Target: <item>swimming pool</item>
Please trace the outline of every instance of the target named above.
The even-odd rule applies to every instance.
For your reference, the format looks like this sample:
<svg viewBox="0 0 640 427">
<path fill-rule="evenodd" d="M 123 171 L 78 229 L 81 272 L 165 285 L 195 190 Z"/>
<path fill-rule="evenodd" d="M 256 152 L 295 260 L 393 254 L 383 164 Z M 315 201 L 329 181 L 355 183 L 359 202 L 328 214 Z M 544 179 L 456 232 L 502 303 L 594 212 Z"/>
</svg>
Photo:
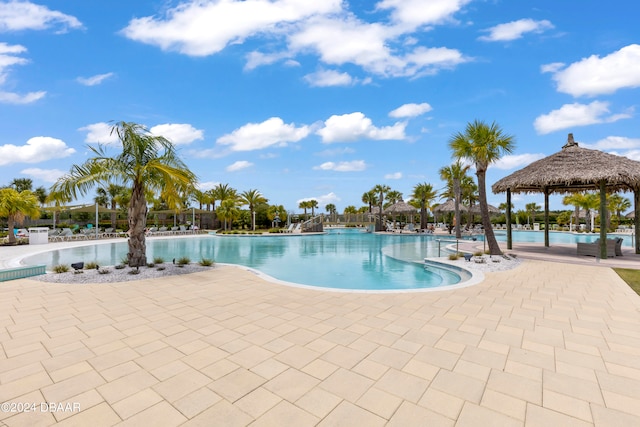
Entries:
<svg viewBox="0 0 640 427">
<path fill-rule="evenodd" d="M 559 232 L 553 231 L 549 233 L 549 240 L 550 244 L 574 244 L 579 242 L 584 243 L 591 243 L 600 237 L 598 233 L 581 233 Z M 544 231 L 532 231 L 512 230 L 512 236 L 513 242 L 528 243 L 544 243 Z M 623 237 L 623 246 L 628 247 L 633 247 L 632 236 L 623 234 L 613 234 L 608 236 L 610 238 L 619 237 Z M 498 241 L 506 242 L 506 230 L 495 230 L 494 232 Z"/>
<path fill-rule="evenodd" d="M 206 235 L 183 238 L 147 239 L 147 258 L 150 262 L 156 257 L 161 257 L 167 262 L 187 255 L 194 263 L 204 257 L 220 263 L 236 264 L 252 268 L 280 281 L 317 287 L 354 290 L 405 290 L 435 288 L 457 284 L 472 277 L 466 270 L 450 266 L 433 264 L 426 270 L 423 257 L 438 257 L 438 248 L 432 235 L 383 235 L 363 232 L 355 229 L 329 229 L 327 234 L 276 236 L 222 235 Z M 119 241 L 50 251 L 23 259 L 24 264 L 46 264 L 48 269 L 60 264 L 70 264 L 78 261 L 96 262 L 100 265 L 118 265 L 126 257 L 127 245 L 125 241 Z M 443 248 L 441 255 L 447 255 Z"/>
</svg>

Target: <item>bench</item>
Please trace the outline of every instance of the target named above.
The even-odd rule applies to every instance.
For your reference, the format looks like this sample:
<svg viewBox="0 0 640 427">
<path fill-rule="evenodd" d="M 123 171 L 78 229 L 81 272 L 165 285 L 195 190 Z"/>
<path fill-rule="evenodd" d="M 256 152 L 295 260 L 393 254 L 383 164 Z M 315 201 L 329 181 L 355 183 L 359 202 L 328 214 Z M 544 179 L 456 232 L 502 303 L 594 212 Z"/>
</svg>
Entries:
<svg viewBox="0 0 640 427">
<path fill-rule="evenodd" d="M 577 243 L 577 254 L 578 256 L 582 255 L 587 256 L 600 257 L 600 243 L 598 239 L 592 243 Z M 607 258 L 614 257 L 616 256 L 616 249 L 617 245 L 622 244 L 616 239 L 606 239 L 606 254 Z M 621 254 L 620 250 L 617 251 Z"/>
<path fill-rule="evenodd" d="M 46 265 L 38 265 L 36 266 L 27 266 L 0 270 L 0 282 L 25 278 L 38 275 L 46 274 Z"/>
</svg>

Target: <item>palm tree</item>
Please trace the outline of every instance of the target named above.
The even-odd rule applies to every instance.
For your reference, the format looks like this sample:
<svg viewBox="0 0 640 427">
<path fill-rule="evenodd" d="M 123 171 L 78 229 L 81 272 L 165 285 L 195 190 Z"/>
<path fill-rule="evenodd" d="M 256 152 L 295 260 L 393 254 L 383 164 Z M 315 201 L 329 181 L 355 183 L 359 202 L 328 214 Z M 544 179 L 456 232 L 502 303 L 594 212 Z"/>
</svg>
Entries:
<svg viewBox="0 0 640 427">
<path fill-rule="evenodd" d="M 355 206 L 351 205 L 348 206 L 344 208 L 343 214 L 348 218 L 346 218 L 346 222 L 349 223 L 350 219 L 350 215 L 355 214 L 357 214 L 357 210 Z"/>
<path fill-rule="evenodd" d="M 529 203 L 525 205 L 525 209 L 528 213 L 527 218 L 527 223 L 529 226 L 530 222 L 530 216 L 533 217 L 533 221 L 531 221 L 531 225 L 535 220 L 535 214 L 542 208 L 534 202 L 533 203 Z"/>
<path fill-rule="evenodd" d="M 440 178 L 446 182 L 446 190 L 444 194 L 449 198 L 453 195 L 454 203 L 455 234 L 457 239 L 461 239 L 460 216 L 461 186 L 461 182 L 466 175 L 467 170 L 471 167 L 468 165 L 464 165 L 459 160 L 449 166 L 443 167 L 439 170 Z"/>
<path fill-rule="evenodd" d="M 248 205 L 250 212 L 252 220 L 252 230 L 255 230 L 255 219 L 254 214 L 256 205 L 262 203 L 266 203 L 269 201 L 256 189 L 250 189 L 240 194 L 240 201 L 244 204 Z"/>
<path fill-rule="evenodd" d="M 619 221 L 620 221 L 622 213 L 632 207 L 631 201 L 627 198 L 625 198 L 618 194 L 614 194 L 610 196 L 610 205 L 609 209 L 615 213 Z"/>
<path fill-rule="evenodd" d="M 311 207 L 310 206 L 309 201 L 305 201 L 307 200 L 299 202 L 299 208 L 304 209 L 304 215 L 305 221 L 307 218 L 307 209 Z"/>
<path fill-rule="evenodd" d="M 237 206 L 237 198 L 227 198 L 221 201 L 220 205 L 216 211 L 217 215 L 224 221 L 224 229 L 227 230 L 227 221 L 229 221 L 230 227 L 232 229 L 234 220 L 239 217 L 240 211 Z"/>
<path fill-rule="evenodd" d="M 403 194 L 400 192 L 395 190 L 391 190 L 386 193 L 386 196 L 387 202 L 383 204 L 385 209 L 390 206 L 402 200 Z"/>
<path fill-rule="evenodd" d="M 583 198 L 581 200 L 580 207 L 585 209 L 586 214 L 585 219 L 587 232 L 592 232 L 591 221 L 591 217 L 594 212 L 598 209 L 600 201 L 599 200 L 599 195 L 596 193 L 585 193 Z"/>
<path fill-rule="evenodd" d="M 268 207 L 267 212 L 267 218 L 271 221 L 272 221 L 277 217 L 282 221 L 286 221 L 287 219 L 287 214 L 286 210 L 283 205 L 272 205 Z"/>
<path fill-rule="evenodd" d="M 454 157 L 458 159 L 466 159 L 475 163 L 476 173 L 478 184 L 480 208 L 485 235 L 491 255 L 498 255 L 502 253 L 495 237 L 489 215 L 486 191 L 486 173 L 490 164 L 500 159 L 503 154 L 510 154 L 514 148 L 514 137 L 507 134 L 494 122 L 490 125 L 478 120 L 468 124 L 464 133 L 455 133 L 450 140 L 449 145 L 453 152 Z"/>
<path fill-rule="evenodd" d="M 424 182 L 425 183 L 416 184 L 413 189 L 412 200 L 416 200 L 419 204 L 420 214 L 420 228 L 424 230 L 427 228 L 427 210 L 429 209 L 430 205 L 436 196 L 436 192 L 431 184 Z"/>
<path fill-rule="evenodd" d="M 43 206 L 46 204 L 48 196 L 48 192 L 47 191 L 43 186 L 38 186 L 33 192 L 36 196 L 41 206 Z"/>
<path fill-rule="evenodd" d="M 308 201 L 309 205 L 310 209 L 311 207 L 312 212 L 311 216 L 314 217 L 315 215 L 314 209 L 318 207 L 318 201 L 314 199 L 312 199 Z"/>
<path fill-rule="evenodd" d="M 13 188 L 0 188 L 0 217 L 7 218 L 8 240 L 11 245 L 16 243 L 15 235 L 13 231 L 16 224 L 21 224 L 26 216 L 36 219 L 40 216 L 39 204 L 36 195 L 30 191 L 26 190 L 19 192 Z"/>
<path fill-rule="evenodd" d="M 21 192 L 26 190 L 27 191 L 32 191 L 33 186 L 33 182 L 31 179 L 27 178 L 16 178 L 11 181 L 10 186 L 20 193 Z"/>
<path fill-rule="evenodd" d="M 565 205 L 574 205 L 574 214 L 575 222 L 574 222 L 576 229 L 578 229 L 579 223 L 579 214 L 580 208 L 584 198 L 584 194 L 580 193 L 575 193 L 570 195 L 564 196 L 562 202 Z"/>
<path fill-rule="evenodd" d="M 325 206 L 325 211 L 329 214 L 332 219 L 333 220 L 337 211 L 335 204 L 330 203 Z"/>
<path fill-rule="evenodd" d="M 362 202 L 368 205 L 368 211 L 370 214 L 372 210 L 372 206 L 377 203 L 377 195 L 375 191 L 371 190 L 362 194 Z"/>
<path fill-rule="evenodd" d="M 473 216 L 472 209 L 478 200 L 478 188 L 472 177 L 468 176 L 464 176 L 460 183 L 461 195 L 461 201 L 466 204 L 468 209 L 467 218 L 467 227 L 471 229 L 472 225 Z"/>
<path fill-rule="evenodd" d="M 171 208 L 175 207 L 183 195 L 195 185 L 196 177 L 179 157 L 172 143 L 164 137 L 152 135 L 143 125 L 121 121 L 113 125 L 111 131 L 116 134 L 122 147 L 122 151 L 114 157 L 107 155 L 107 146 L 87 146 L 94 156 L 81 165 L 74 165 L 69 173 L 58 180 L 51 190 L 76 199 L 78 194 L 83 195 L 96 184 L 116 181 L 131 188 L 131 198 L 128 209 L 129 234 L 127 259 L 130 266 L 137 267 L 146 265 L 146 249 L 145 234 L 147 211 L 147 194 L 152 191 L 161 193 Z"/>
<path fill-rule="evenodd" d="M 376 227 L 376 231 L 382 231 L 383 229 L 382 221 L 383 209 L 384 198 L 385 194 L 391 190 L 389 186 L 381 184 L 378 184 L 371 190 L 378 195 L 377 201 L 379 209 L 377 222 Z"/>
</svg>

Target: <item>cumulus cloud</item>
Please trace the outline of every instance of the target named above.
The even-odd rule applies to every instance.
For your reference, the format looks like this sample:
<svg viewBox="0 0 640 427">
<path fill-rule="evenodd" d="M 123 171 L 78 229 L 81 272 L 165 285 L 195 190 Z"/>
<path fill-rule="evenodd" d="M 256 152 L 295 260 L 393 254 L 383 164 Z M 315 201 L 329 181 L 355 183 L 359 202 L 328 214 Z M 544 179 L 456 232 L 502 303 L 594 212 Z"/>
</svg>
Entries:
<svg viewBox="0 0 640 427">
<path fill-rule="evenodd" d="M 182 3 L 166 12 L 166 17 L 147 17 L 132 19 L 126 28 L 122 30 L 123 34 L 130 39 L 159 47 L 164 50 L 171 50 L 193 56 L 206 56 L 219 52 L 230 44 L 241 43 L 247 38 L 261 33 L 282 31 L 279 27 L 305 19 L 315 15 L 336 12 L 341 9 L 341 0 L 330 0 L 315 2 L 294 2 L 287 0 L 250 0 L 242 1 L 226 0 L 228 1 L 206 2 L 197 1 Z"/>
<path fill-rule="evenodd" d="M 58 169 L 48 169 L 32 168 L 28 168 L 21 171 L 20 173 L 41 180 L 45 182 L 55 183 L 59 178 L 66 174 L 66 172 Z"/>
<path fill-rule="evenodd" d="M 386 174 L 384 175 L 384 179 L 393 180 L 397 180 L 402 178 L 403 176 L 404 175 L 400 172 L 396 172 L 394 173 Z"/>
<path fill-rule="evenodd" d="M 97 143 L 111 145 L 118 143 L 119 140 L 115 132 L 111 133 L 112 125 L 103 122 L 99 122 L 82 127 L 77 130 L 82 131 L 88 132 L 85 138 L 85 142 L 90 143 Z"/>
<path fill-rule="evenodd" d="M 204 140 L 204 131 L 196 129 L 191 124 L 161 124 L 151 127 L 149 130 L 151 134 L 164 137 L 176 145 L 184 145 L 189 144 L 196 140 Z"/>
<path fill-rule="evenodd" d="M 604 151 L 615 150 L 623 150 L 640 149 L 640 138 L 633 138 L 617 136 L 609 136 L 596 142 L 597 143 L 589 144 L 580 143 L 580 146 L 587 148 L 600 150 Z"/>
<path fill-rule="evenodd" d="M 76 150 L 67 146 L 65 142 L 59 139 L 48 137 L 40 136 L 31 138 L 26 143 L 26 145 L 19 146 L 8 144 L 0 146 L 0 165 L 5 165 L 13 163 L 38 163 L 53 159 L 63 158 L 67 157 L 76 152 Z"/>
<path fill-rule="evenodd" d="M 307 201 L 314 200 L 318 202 L 318 206 L 321 208 L 325 206 L 330 203 L 334 203 L 338 202 L 342 199 L 333 192 L 330 193 L 323 195 L 303 198 L 296 201 L 296 205 L 298 205 L 302 202 Z"/>
<path fill-rule="evenodd" d="M 98 85 L 110 78 L 114 76 L 113 71 L 108 73 L 100 74 L 89 77 L 79 77 L 75 80 L 79 83 L 86 86 L 93 86 Z"/>
<path fill-rule="evenodd" d="M 233 172 L 248 168 L 254 165 L 253 164 L 253 163 L 246 161 L 237 161 L 232 164 L 226 167 L 225 170 L 228 172 Z"/>
<path fill-rule="evenodd" d="M 395 118 L 409 118 L 416 117 L 431 111 L 432 107 L 427 103 L 422 103 L 418 104 L 414 103 L 409 103 L 401 106 L 395 109 L 389 113 L 389 116 Z"/>
<path fill-rule="evenodd" d="M 557 130 L 600 123 L 611 123 L 623 119 L 630 118 L 632 114 L 626 113 L 622 113 L 610 115 L 609 106 L 608 102 L 595 101 L 589 104 L 584 104 L 576 103 L 563 105 L 560 109 L 551 111 L 550 113 L 542 115 L 536 118 L 534 122 L 534 127 L 539 134 L 546 134 Z"/>
<path fill-rule="evenodd" d="M 343 73 L 333 70 L 321 70 L 304 76 L 304 80 L 308 82 L 310 86 L 320 87 L 339 86 L 349 86 L 355 83 L 355 81 L 348 73 L 344 72 Z"/>
<path fill-rule="evenodd" d="M 479 37 L 478 40 L 489 41 L 509 41 L 519 39 L 526 33 L 541 33 L 547 30 L 554 28 L 553 24 L 547 20 L 538 21 L 530 19 L 521 19 L 519 20 L 503 23 L 482 31 L 488 32 L 488 35 Z"/>
<path fill-rule="evenodd" d="M 213 2 L 189 1 L 168 9 L 161 15 L 132 19 L 122 33 L 132 40 L 193 56 L 205 56 L 215 54 L 231 45 L 242 45 L 247 40 L 269 40 L 263 45 L 268 52 L 253 51 L 247 55 L 246 70 L 281 61 L 296 64 L 295 55 L 315 54 L 322 63 L 334 66 L 354 64 L 371 73 L 386 77 L 417 76 L 436 73 L 471 60 L 455 49 L 415 47 L 413 33 L 453 20 L 453 15 L 471 0 L 384 0 L 375 5 L 380 14 L 370 14 L 380 21 L 367 22 L 355 16 L 342 0 L 306 1 L 276 0 L 226 0 Z M 307 76 L 307 81 L 315 85 L 346 84 L 349 76 L 337 71 L 334 75 L 320 74 Z M 357 82 L 367 83 L 369 79 L 362 79 Z"/>
<path fill-rule="evenodd" d="M 640 75 L 637 71 L 640 67 L 640 44 L 631 44 L 602 58 L 594 55 L 571 64 L 567 67 L 558 71 L 553 75 L 553 79 L 557 84 L 557 91 L 575 96 L 594 96 L 604 94 L 610 94 L 624 88 L 633 88 L 640 87 Z"/>
<path fill-rule="evenodd" d="M 565 67 L 566 64 L 565 64 L 561 62 L 555 62 L 553 63 L 545 64 L 541 66 L 541 72 L 544 73 L 554 73 L 560 70 Z"/>
<path fill-rule="evenodd" d="M 82 28 L 82 23 L 76 18 L 58 11 L 53 11 L 44 6 L 34 4 L 28 1 L 9 1 L 0 3 L 0 32 L 6 32 L 28 30 L 44 30 L 54 27 L 58 28 L 57 32 L 61 33 L 65 32 L 69 29 L 77 29 Z"/>
<path fill-rule="evenodd" d="M 29 62 L 26 59 L 19 56 L 17 56 L 28 51 L 24 46 L 18 45 L 10 45 L 0 41 L 0 86 L 5 82 L 8 74 L 13 66 L 18 65 L 23 65 Z M 30 92 L 25 94 L 20 94 L 12 92 L 7 92 L 0 89 L 0 103 L 13 104 L 28 104 L 36 101 L 42 98 L 46 95 L 45 91 Z"/>
<path fill-rule="evenodd" d="M 540 153 L 526 153 L 528 154 L 512 155 L 506 155 L 502 157 L 496 162 L 492 163 L 490 167 L 502 170 L 509 170 L 517 168 L 526 166 L 533 162 L 545 157 L 545 155 Z"/>
<path fill-rule="evenodd" d="M 199 182 L 196 186 L 198 190 L 202 191 L 206 191 L 215 188 L 218 184 L 219 186 L 220 182 L 212 181 L 206 181 L 204 182 Z"/>
<path fill-rule="evenodd" d="M 296 127 L 293 123 L 286 125 L 280 117 L 272 117 L 261 123 L 249 123 L 235 130 L 231 133 L 218 138 L 217 143 L 223 145 L 229 145 L 232 151 L 249 151 L 262 149 L 274 146 L 282 147 L 290 143 L 299 141 L 309 135 L 310 131 L 309 126 Z"/>
<path fill-rule="evenodd" d="M 346 172 L 361 171 L 365 170 L 367 166 L 364 160 L 356 160 L 354 161 L 332 162 L 326 162 L 318 166 L 313 167 L 314 170 L 330 170 L 340 172 Z"/>
<path fill-rule="evenodd" d="M 363 138 L 377 140 L 401 140 L 405 139 L 405 131 L 406 123 L 402 122 L 398 122 L 391 126 L 381 127 L 380 128 L 373 125 L 372 120 L 367 117 L 361 112 L 355 112 L 350 114 L 338 115 L 333 115 L 324 122 L 324 126 L 315 133 L 321 136 L 324 143 L 343 142 L 355 141 Z"/>
</svg>

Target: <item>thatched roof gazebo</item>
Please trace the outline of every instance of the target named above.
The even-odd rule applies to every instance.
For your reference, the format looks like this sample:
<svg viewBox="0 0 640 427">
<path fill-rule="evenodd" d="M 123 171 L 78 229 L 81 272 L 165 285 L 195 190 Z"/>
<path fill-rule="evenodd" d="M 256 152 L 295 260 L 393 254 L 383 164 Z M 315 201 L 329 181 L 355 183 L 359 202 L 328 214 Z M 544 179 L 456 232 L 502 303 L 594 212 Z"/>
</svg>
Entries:
<svg viewBox="0 0 640 427">
<path fill-rule="evenodd" d="M 573 134 L 569 134 L 567 142 L 559 152 L 532 163 L 526 167 L 496 182 L 492 187 L 494 193 L 507 192 L 507 226 L 508 247 L 511 248 L 511 193 L 543 193 L 545 202 L 545 246 L 549 246 L 549 195 L 555 192 L 559 194 L 595 190 L 600 190 L 600 218 L 606 218 L 606 192 L 634 191 L 634 207 L 636 214 L 640 206 L 640 162 L 623 157 L 581 147 L 574 141 Z M 606 259 L 606 229 L 602 225 L 600 229 L 601 257 Z M 640 215 L 636 215 L 635 228 L 636 236 L 640 230 Z M 640 242 L 636 239 L 635 252 L 640 254 Z"/>
<path fill-rule="evenodd" d="M 443 213 L 454 212 L 455 210 L 455 202 L 453 199 L 449 199 L 443 203 L 436 206 L 432 209 L 434 213 Z M 459 208 L 461 212 L 467 212 L 468 208 L 460 202 L 459 207 Z"/>
<path fill-rule="evenodd" d="M 418 209 L 401 200 L 396 203 L 390 206 L 383 211 L 384 214 L 391 215 L 402 215 L 416 213 Z"/>
</svg>

